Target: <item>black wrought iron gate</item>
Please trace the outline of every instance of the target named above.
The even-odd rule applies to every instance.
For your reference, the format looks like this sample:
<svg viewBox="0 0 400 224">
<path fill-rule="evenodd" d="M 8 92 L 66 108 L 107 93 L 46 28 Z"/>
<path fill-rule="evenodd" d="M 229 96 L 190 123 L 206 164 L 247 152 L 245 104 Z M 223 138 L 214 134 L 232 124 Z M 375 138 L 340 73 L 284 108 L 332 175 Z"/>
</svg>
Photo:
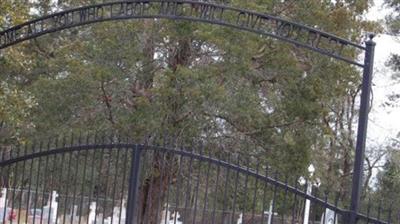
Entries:
<svg viewBox="0 0 400 224">
<path fill-rule="evenodd" d="M 1 167 L 2 193 L 0 200 L 1 223 L 150 223 L 154 224 L 187 223 L 197 224 L 202 223 L 280 223 L 291 224 L 304 222 L 305 213 L 309 214 L 309 223 L 347 223 L 346 218 L 350 211 L 340 208 L 342 204 L 336 195 L 332 195 L 327 192 L 315 192 L 311 195 L 307 190 L 308 183 L 299 181 L 300 177 L 283 177 L 257 158 L 243 155 L 211 155 L 219 150 L 193 146 L 189 148 L 165 147 L 134 144 L 124 141 L 114 141 L 109 138 L 89 138 L 83 143 L 68 144 L 66 140 L 55 140 L 45 145 L 41 144 L 35 146 L 16 149 L 2 155 Z M 395 215 L 385 210 L 379 210 L 379 214 L 369 210 L 365 215 L 357 213 L 358 223 L 395 223 Z M 381 221 L 371 216 L 380 217 Z"/>
<path fill-rule="evenodd" d="M 156 223 L 160 221 L 159 211 L 173 212 L 176 220 L 178 212 L 186 223 L 234 223 L 240 214 L 251 223 L 264 223 L 270 213 L 271 224 L 279 220 L 283 223 L 302 223 L 298 218 L 305 200 L 310 200 L 315 221 L 321 213 L 335 213 L 333 222 L 356 223 L 385 223 L 360 214 L 360 198 L 373 62 L 375 44 L 370 36 L 363 46 L 325 32 L 303 25 L 273 16 L 211 3 L 186 0 L 127 0 L 87 6 L 56 13 L 21 24 L 0 32 L 0 49 L 12 46 L 20 42 L 65 29 L 103 21 L 144 18 L 148 19 L 156 18 L 193 21 L 219 25 L 255 33 L 281 40 L 357 66 L 363 69 L 363 81 L 351 203 L 348 210 L 340 210 L 336 205 L 327 203 L 332 196 L 321 199 L 309 195 L 294 185 L 284 182 L 279 182 L 277 177 L 272 178 L 265 174 L 267 167 L 251 167 L 249 163 L 224 161 L 191 152 L 129 144 L 85 145 L 35 152 L 29 149 L 20 149 L 11 155 L 4 155 L 1 164 L 2 181 L 6 189 L 0 202 L 4 205 L 2 214 L 3 222 L 9 219 L 19 222 L 42 222 L 45 217 L 48 223 L 55 222 L 82 222 L 93 220 L 90 211 L 95 211 L 94 219 L 119 223 L 125 219 L 127 223 Z M 364 63 L 360 63 L 352 57 L 345 55 L 349 48 L 365 53 Z M 50 193 L 55 188 L 59 202 L 56 214 L 50 211 L 56 194 Z M 257 187 L 249 189 L 248 182 L 254 182 Z M 389 223 L 393 216 L 390 212 L 387 214 Z M 271 213 L 265 212 L 267 207 L 273 208 Z M 382 218 L 380 209 L 376 217 Z M 207 175 L 203 176 L 204 166 L 207 171 Z M 271 206 L 267 202 L 272 201 Z"/>
</svg>

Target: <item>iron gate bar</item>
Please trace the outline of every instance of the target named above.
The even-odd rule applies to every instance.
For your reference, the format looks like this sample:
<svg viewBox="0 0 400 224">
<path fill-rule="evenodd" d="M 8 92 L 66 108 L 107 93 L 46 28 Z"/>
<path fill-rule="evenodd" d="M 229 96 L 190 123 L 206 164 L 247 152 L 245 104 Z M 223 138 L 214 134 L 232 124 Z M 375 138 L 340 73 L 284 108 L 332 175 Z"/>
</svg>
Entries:
<svg viewBox="0 0 400 224">
<path fill-rule="evenodd" d="M 177 20 L 185 20 L 201 22 L 220 25 L 256 33 L 272 37 L 346 62 L 361 67 L 365 66 L 351 58 L 344 56 L 342 51 L 346 48 L 358 49 L 364 51 L 365 47 L 347 40 L 317 29 L 270 15 L 211 3 L 186 0 L 137 0 L 135 1 L 121 1 L 98 4 L 76 8 L 56 13 L 33 20 L 10 28 L 0 32 L 0 49 L 11 46 L 23 41 L 31 39 L 50 33 L 78 26 L 99 22 L 114 20 L 136 19 L 143 18 L 161 18 Z M 114 11 L 116 6 L 120 6 L 120 10 L 116 15 Z M 323 40 L 329 47 L 324 47 L 320 45 Z M 199 7 L 201 10 L 192 10 L 194 6 Z M 156 13 L 151 12 L 152 9 L 159 9 Z M 225 15 L 234 15 L 233 19 Z M 187 10 L 186 13 L 184 9 L 190 10 L 190 15 Z M 140 11 L 135 11 L 139 6 Z"/>
<path fill-rule="evenodd" d="M 130 173 L 129 180 L 130 185 L 128 191 L 128 195 L 127 208 L 131 208 L 131 211 L 127 213 L 126 222 L 127 223 L 136 223 L 137 217 L 139 215 L 136 210 L 137 206 L 136 207 L 136 203 L 138 196 L 139 181 L 140 165 L 140 161 L 141 153 L 143 149 L 143 145 L 135 145 L 133 148 L 132 154 L 131 167 Z"/>
</svg>

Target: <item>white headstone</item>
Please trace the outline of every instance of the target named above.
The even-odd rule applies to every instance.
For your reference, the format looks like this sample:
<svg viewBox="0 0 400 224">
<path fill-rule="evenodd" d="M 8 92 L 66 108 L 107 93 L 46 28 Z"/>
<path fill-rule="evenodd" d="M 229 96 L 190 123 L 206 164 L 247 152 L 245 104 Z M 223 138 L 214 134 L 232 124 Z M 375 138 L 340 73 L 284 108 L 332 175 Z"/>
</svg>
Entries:
<svg viewBox="0 0 400 224">
<path fill-rule="evenodd" d="M 171 216 L 171 215 L 168 209 L 166 209 L 170 206 L 167 204 L 166 203 L 165 208 L 162 212 L 160 223 L 161 224 L 165 224 L 165 220 L 167 220 L 168 224 L 169 224 L 169 223 Z"/>
<path fill-rule="evenodd" d="M 175 217 L 171 220 L 170 219 L 169 224 L 183 224 L 182 220 L 181 222 L 180 219 L 180 215 L 178 211 L 177 210 L 174 214 L 177 216 Z"/>
<path fill-rule="evenodd" d="M 322 216 L 321 221 L 320 223 L 323 224 L 337 224 L 338 221 L 337 216 L 335 219 L 335 212 L 327 208 L 325 212 Z"/>
<path fill-rule="evenodd" d="M 119 223 L 125 223 L 126 217 L 126 202 L 124 198 L 122 201 L 121 217 L 121 222 Z"/>
<path fill-rule="evenodd" d="M 1 192 L 0 203 L 0 207 L 2 208 L 6 207 L 7 190 L 7 188 L 2 188 Z"/>
<path fill-rule="evenodd" d="M 108 217 L 106 218 L 104 223 L 109 224 L 111 224 L 111 217 Z"/>
<path fill-rule="evenodd" d="M 114 207 L 113 210 L 112 222 L 115 223 L 119 223 L 120 208 L 118 207 Z"/>
<path fill-rule="evenodd" d="M 51 213 L 49 215 L 50 219 L 50 223 L 56 223 L 57 219 L 58 202 L 57 201 L 58 196 L 59 196 L 56 191 L 52 191 L 51 201 L 50 204 L 50 208 L 51 208 L 49 212 Z"/>
<path fill-rule="evenodd" d="M 97 223 L 101 223 L 101 222 L 103 219 L 103 213 L 100 213 L 96 215 L 96 220 L 95 218 L 96 222 Z"/>
<path fill-rule="evenodd" d="M 242 224 L 243 222 L 243 214 L 242 212 L 239 216 L 238 221 L 237 219 L 237 224 Z"/>
<path fill-rule="evenodd" d="M 79 220 L 78 211 L 78 207 L 79 206 L 75 205 L 73 207 L 72 219 L 72 223 L 74 223 L 78 221 Z"/>
<path fill-rule="evenodd" d="M 91 202 L 89 208 L 90 212 L 89 210 L 88 223 L 89 224 L 94 224 L 96 212 L 96 202 Z"/>
<path fill-rule="evenodd" d="M 0 203 L 0 222 L 2 222 L 2 221 L 8 212 L 9 209 L 8 208 L 4 209 L 6 206 L 7 208 L 7 199 L 6 201 L 7 195 L 7 188 L 2 188 L 1 192 Z M 5 210 L 7 211 L 4 211 Z"/>
</svg>

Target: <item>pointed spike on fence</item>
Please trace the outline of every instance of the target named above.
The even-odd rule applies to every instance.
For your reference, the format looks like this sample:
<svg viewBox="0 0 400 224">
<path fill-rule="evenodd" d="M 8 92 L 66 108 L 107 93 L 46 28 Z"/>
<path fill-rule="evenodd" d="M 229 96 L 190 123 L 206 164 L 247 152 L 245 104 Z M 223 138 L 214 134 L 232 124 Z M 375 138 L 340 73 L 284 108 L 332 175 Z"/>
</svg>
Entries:
<svg viewBox="0 0 400 224">
<path fill-rule="evenodd" d="M 175 137 L 176 136 L 172 135 L 170 136 L 169 137 L 169 142 L 168 140 L 169 144 L 169 147 L 172 149 L 176 148 L 175 147 Z"/>
<path fill-rule="evenodd" d="M 124 140 L 126 139 L 125 135 L 126 136 L 123 132 L 119 132 L 118 137 L 119 144 L 120 143 L 128 143 Z"/>
<path fill-rule="evenodd" d="M 62 146 L 65 147 L 67 143 L 66 142 L 66 138 L 65 133 L 62 137 Z"/>
<path fill-rule="evenodd" d="M 135 140 L 135 137 L 132 135 L 127 135 L 126 138 L 127 143 L 133 144 L 134 143 L 138 144 L 141 142 L 135 142 L 139 140 Z"/>
<path fill-rule="evenodd" d="M 6 160 L 4 159 L 5 157 L 5 152 L 4 151 L 6 150 L 2 150 L 1 153 L 1 161 L 2 161 Z"/>
<path fill-rule="evenodd" d="M 104 144 L 110 144 L 108 143 L 112 144 L 113 142 L 113 130 L 111 130 L 105 133 L 105 139 Z"/>
<path fill-rule="evenodd" d="M 251 165 L 251 157 L 247 156 L 246 156 L 242 154 L 242 157 L 245 157 L 245 164 L 243 165 L 247 166 L 247 170 L 249 170 L 249 168 Z"/>
<path fill-rule="evenodd" d="M 285 174 L 284 181 L 286 188 L 288 187 L 289 177 L 287 174 Z"/>
<path fill-rule="evenodd" d="M 14 153 L 14 157 L 10 157 L 13 158 L 17 158 L 19 155 L 19 147 L 20 147 L 18 143 L 17 142 L 15 149 L 14 149 L 10 151 Z"/>
<path fill-rule="evenodd" d="M 138 140 L 141 142 L 135 142 L 139 144 L 140 144 L 140 143 L 146 147 L 146 146 L 151 145 L 153 144 L 149 144 L 149 141 L 151 141 L 150 138 L 152 138 L 148 135 L 146 134 L 141 138 L 143 139 Z M 158 147 L 161 145 L 157 143 L 160 143 L 157 141 L 160 141 L 156 139 L 154 144 L 154 146 Z M 155 136 L 155 138 L 162 138 L 159 136 Z"/>
<path fill-rule="evenodd" d="M 99 145 L 101 142 L 101 133 L 97 131 L 96 130 L 95 137 L 94 141 L 96 142 L 93 142 L 97 145 Z"/>
<path fill-rule="evenodd" d="M 335 195 L 335 203 L 334 201 L 335 205 L 336 206 L 339 204 L 340 200 L 340 195 L 341 197 L 340 192 L 336 192 Z"/>
<path fill-rule="evenodd" d="M 196 145 L 195 147 L 195 141 L 192 139 L 190 139 L 187 147 L 184 147 L 188 149 L 186 150 L 192 153 L 194 153 Z"/>
<path fill-rule="evenodd" d="M 102 140 L 102 144 L 104 144 L 104 145 L 109 143 L 110 135 L 111 135 L 109 131 L 104 131 L 103 134 Z"/>
<path fill-rule="evenodd" d="M 179 150 L 182 151 L 180 152 L 185 151 L 185 147 L 183 145 L 182 139 L 177 139 L 179 147 Z"/>
<path fill-rule="evenodd" d="M 239 154 L 235 153 L 235 154 L 230 155 L 235 158 L 232 158 L 232 161 L 235 161 L 237 166 L 240 166 L 240 160 L 241 156 L 240 158 Z"/>
<path fill-rule="evenodd" d="M 138 141 L 134 143 L 138 144 L 145 145 L 148 144 L 145 142 L 147 142 L 149 137 L 146 135 L 142 135 L 144 136 L 140 136 L 137 140 Z"/>
<path fill-rule="evenodd" d="M 268 162 L 265 166 L 265 176 L 268 177 L 269 177 L 270 173 L 270 168 L 268 164 Z"/>
<path fill-rule="evenodd" d="M 18 153 L 19 149 L 17 148 L 19 148 L 19 144 L 18 143 L 16 144 L 11 149 L 10 147 L 9 154 L 9 158 L 11 159 L 16 158 L 18 157 Z"/>
<path fill-rule="evenodd" d="M 398 216 L 396 217 L 395 218 L 396 221 L 396 218 L 400 219 L 400 209 L 398 210 L 396 215 Z"/>
<path fill-rule="evenodd" d="M 371 203 L 371 198 L 368 199 L 367 212 L 367 217 L 369 218 L 370 217 Z"/>
<path fill-rule="evenodd" d="M 177 143 L 177 135 L 175 134 L 173 134 L 171 138 L 171 142 L 172 146 L 171 144 L 172 149 L 177 149 L 178 148 Z"/>
<path fill-rule="evenodd" d="M 297 191 L 298 190 L 300 177 L 296 178 L 294 180 L 294 187 Z"/>
<path fill-rule="evenodd" d="M 93 142 L 94 140 L 94 142 L 92 143 L 97 144 L 98 140 L 98 131 L 95 131 L 94 136 Z"/>
<path fill-rule="evenodd" d="M 117 144 L 119 142 L 118 139 L 118 131 L 114 130 L 112 136 L 112 142 L 113 144 Z"/>
<path fill-rule="evenodd" d="M 392 214 L 393 206 L 394 203 L 392 202 L 390 205 L 388 212 L 387 222 L 390 223 L 391 223 L 392 218 Z"/>
<path fill-rule="evenodd" d="M 198 152 L 199 150 L 199 155 L 203 156 L 204 154 L 203 149 L 203 145 L 201 141 L 199 139 L 198 144 L 199 149 Z"/>
<path fill-rule="evenodd" d="M 37 151 L 42 152 L 43 148 L 43 141 L 40 140 L 39 143 L 39 150 Z"/>
<path fill-rule="evenodd" d="M 105 144 L 106 142 L 106 133 L 104 132 L 103 131 L 101 137 L 100 142 L 101 140 L 100 144 Z"/>
<path fill-rule="evenodd" d="M 120 132 L 117 132 L 115 136 L 115 142 L 118 144 L 122 143 L 121 142 L 121 137 Z"/>
<path fill-rule="evenodd" d="M 12 147 L 8 150 L 8 155 L 9 153 L 8 158 L 11 159 L 13 158 L 13 154 L 12 156 L 14 150 L 14 146 Z"/>
<path fill-rule="evenodd" d="M 10 159 L 12 158 L 12 153 L 14 150 L 13 151 L 14 147 L 13 146 L 9 148 L 6 152 L 8 154 L 7 158 Z"/>
<path fill-rule="evenodd" d="M 85 140 L 85 144 L 88 145 L 90 144 L 90 137 L 91 137 L 89 132 L 87 132 L 86 135 Z"/>
<path fill-rule="evenodd" d="M 36 147 L 37 143 L 35 139 L 31 145 L 31 146 L 32 153 L 35 153 L 36 149 L 37 145 Z"/>
<path fill-rule="evenodd" d="M 382 206 L 382 200 L 379 200 L 378 211 L 377 219 L 379 220 L 381 218 Z"/>
<path fill-rule="evenodd" d="M 260 165 L 261 163 L 259 158 L 257 158 L 256 161 L 256 172 L 257 176 L 259 173 Z"/>
<path fill-rule="evenodd" d="M 127 137 L 126 136 L 123 132 L 119 132 L 118 138 L 120 139 L 118 140 L 120 144 L 121 143 L 128 143 L 126 140 Z"/>
<path fill-rule="evenodd" d="M 212 150 L 208 149 L 207 152 L 209 158 L 212 158 Z"/>
<path fill-rule="evenodd" d="M 74 144 L 74 136 L 75 138 L 74 133 L 73 131 L 71 132 L 70 133 L 70 146 L 73 146 Z"/>
<path fill-rule="evenodd" d="M 330 193 L 327 189 L 324 194 L 325 196 L 324 195 L 325 203 L 328 203 L 329 199 Z"/>
<path fill-rule="evenodd" d="M 59 136 L 56 136 L 55 139 L 55 148 L 58 148 L 59 140 Z"/>
<path fill-rule="evenodd" d="M 82 143 L 82 131 L 79 131 L 78 140 L 78 145 L 81 145 Z"/>
<path fill-rule="evenodd" d="M 172 148 L 172 137 L 169 135 L 167 135 L 166 138 L 165 142 L 166 140 L 166 147 L 168 148 Z"/>
<path fill-rule="evenodd" d="M 49 151 L 51 147 L 52 143 L 52 138 L 49 137 L 47 141 L 47 151 Z"/>
<path fill-rule="evenodd" d="M 107 136 L 106 139 L 106 144 L 110 143 L 111 144 L 115 143 L 114 142 L 114 137 L 113 139 L 114 134 L 114 130 L 109 130 L 111 131 L 107 133 L 106 136 Z"/>
<path fill-rule="evenodd" d="M 278 171 L 274 171 L 274 177 L 275 181 L 278 181 L 279 175 Z"/>
<path fill-rule="evenodd" d="M 28 145 L 26 142 L 24 145 L 24 150 L 23 154 L 25 157 L 28 153 Z"/>
<path fill-rule="evenodd" d="M 166 140 L 167 132 L 164 127 L 161 133 L 161 135 L 160 135 L 158 140 L 156 140 L 156 144 L 157 146 L 166 147 Z"/>
</svg>

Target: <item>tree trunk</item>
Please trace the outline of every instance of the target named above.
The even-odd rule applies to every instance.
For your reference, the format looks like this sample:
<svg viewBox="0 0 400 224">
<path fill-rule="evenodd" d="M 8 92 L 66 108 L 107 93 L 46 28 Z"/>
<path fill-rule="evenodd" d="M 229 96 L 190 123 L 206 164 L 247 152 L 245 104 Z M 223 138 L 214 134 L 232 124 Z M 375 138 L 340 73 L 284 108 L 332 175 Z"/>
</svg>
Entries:
<svg viewBox="0 0 400 224">
<path fill-rule="evenodd" d="M 172 180 L 174 180 L 176 176 L 176 166 L 173 165 L 173 157 L 169 156 L 164 156 L 161 154 L 157 153 L 154 158 L 151 165 L 150 170 L 151 168 L 150 174 L 144 181 L 141 186 L 139 190 L 139 200 L 140 202 L 138 211 L 140 215 L 140 223 L 145 224 L 160 224 L 162 216 L 162 212 L 165 208 L 165 204 L 169 202 L 166 201 L 166 195 L 168 188 L 170 188 L 172 184 Z"/>
</svg>

